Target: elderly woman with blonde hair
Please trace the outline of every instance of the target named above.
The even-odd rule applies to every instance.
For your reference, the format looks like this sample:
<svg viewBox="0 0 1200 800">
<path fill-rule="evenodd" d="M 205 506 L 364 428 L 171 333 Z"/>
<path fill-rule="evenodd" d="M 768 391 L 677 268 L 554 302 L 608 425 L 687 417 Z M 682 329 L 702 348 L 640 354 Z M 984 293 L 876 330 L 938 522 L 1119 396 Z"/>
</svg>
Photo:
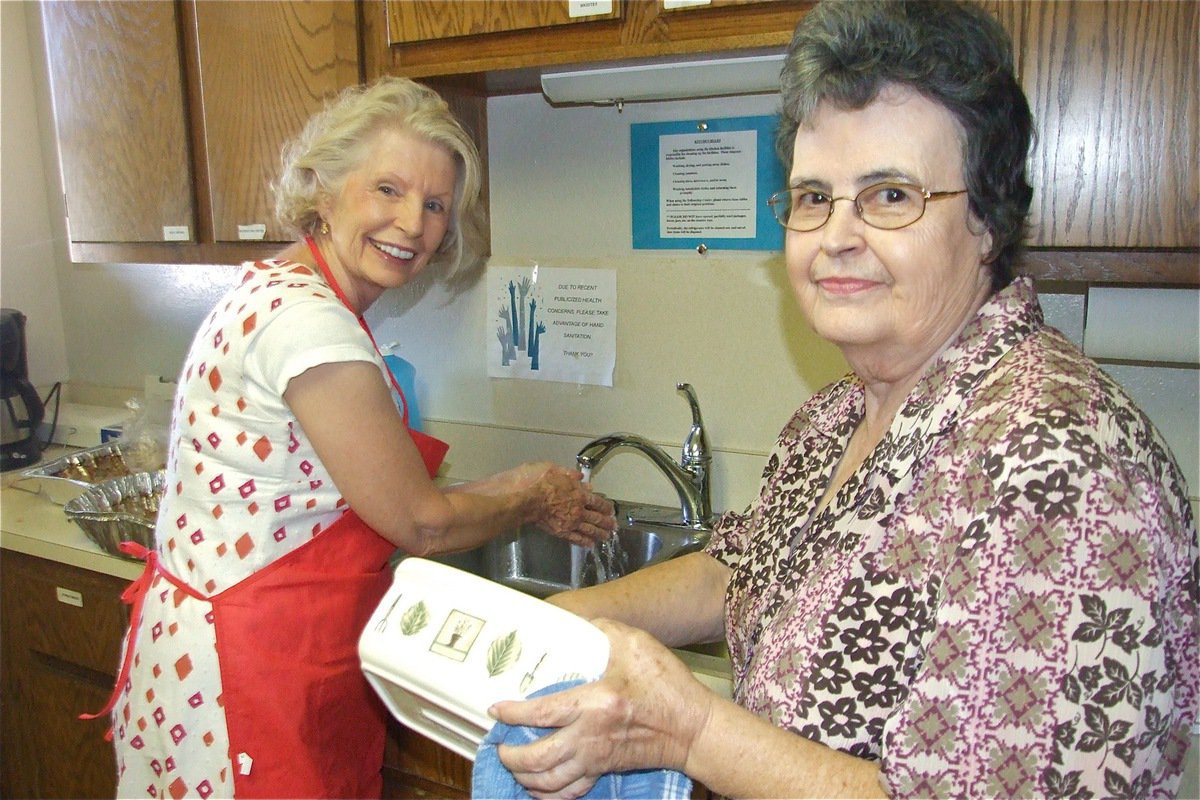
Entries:
<svg viewBox="0 0 1200 800">
<path fill-rule="evenodd" d="M 390 78 L 345 91 L 311 121 L 284 153 L 284 171 L 276 188 L 278 216 L 301 237 L 271 260 L 247 264 L 240 283 L 222 298 L 196 334 L 181 374 L 172 423 L 165 495 L 145 573 L 133 590 L 134 607 L 123 665 L 112 702 L 120 797 L 368 797 L 380 795 L 385 713 L 361 675 L 356 646 L 361 629 L 390 582 L 389 560 L 396 552 L 423 555 L 466 549 L 528 522 L 575 543 L 589 545 L 615 528 L 612 505 L 586 488 L 578 472 L 547 463 L 527 464 L 474 483 L 444 489 L 433 482 L 447 445 L 406 425 L 405 397 L 380 356 L 363 314 L 387 289 L 403 286 L 428 268 L 452 275 L 472 258 L 471 226 L 480 187 L 480 161 L 473 143 L 436 92 L 407 80 Z"/>
</svg>

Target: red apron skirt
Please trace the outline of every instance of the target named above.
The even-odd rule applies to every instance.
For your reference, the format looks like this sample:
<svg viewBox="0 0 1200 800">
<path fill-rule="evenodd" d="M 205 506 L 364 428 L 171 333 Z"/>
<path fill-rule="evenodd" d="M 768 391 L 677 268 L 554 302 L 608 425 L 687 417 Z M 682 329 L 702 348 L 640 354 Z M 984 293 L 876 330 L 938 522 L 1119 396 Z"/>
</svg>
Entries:
<svg viewBox="0 0 1200 800">
<path fill-rule="evenodd" d="M 132 624 L 139 625 L 142 598 L 158 572 L 194 600 L 211 603 L 230 750 L 236 798 L 380 797 L 386 711 L 363 676 L 357 652 L 358 637 L 391 582 L 387 562 L 397 548 L 372 530 L 351 510 L 326 529 L 302 546 L 217 595 L 206 597 L 159 565 L 157 554 L 130 542 L 121 547 L 147 560 L 146 572 L 127 590 L 124 600 L 133 604 Z M 137 642 L 132 625 L 124 661 L 109 707 L 84 719 L 109 714 L 126 682 Z"/>
</svg>

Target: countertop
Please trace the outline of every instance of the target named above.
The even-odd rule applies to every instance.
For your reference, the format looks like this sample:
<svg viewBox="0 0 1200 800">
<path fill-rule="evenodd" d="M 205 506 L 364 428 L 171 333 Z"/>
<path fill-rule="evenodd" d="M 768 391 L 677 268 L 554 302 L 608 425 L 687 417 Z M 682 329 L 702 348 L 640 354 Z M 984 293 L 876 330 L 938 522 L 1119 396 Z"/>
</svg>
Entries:
<svg viewBox="0 0 1200 800">
<path fill-rule="evenodd" d="M 61 507 L 39 494 L 20 487 L 29 486 L 36 489 L 37 482 L 20 481 L 20 472 L 3 474 L 0 491 L 0 548 L 30 555 L 96 572 L 132 580 L 142 573 L 143 563 L 107 554 L 91 541 L 79 526 L 67 518 Z M 79 448 L 52 447 L 44 455 L 42 461 L 51 461 Z"/>
</svg>

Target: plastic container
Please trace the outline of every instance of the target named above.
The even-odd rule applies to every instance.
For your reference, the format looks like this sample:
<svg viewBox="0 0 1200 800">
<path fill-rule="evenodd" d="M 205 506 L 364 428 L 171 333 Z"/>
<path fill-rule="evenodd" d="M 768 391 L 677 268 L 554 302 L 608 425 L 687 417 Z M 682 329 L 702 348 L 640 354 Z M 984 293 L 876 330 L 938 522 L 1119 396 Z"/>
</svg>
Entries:
<svg viewBox="0 0 1200 800">
<path fill-rule="evenodd" d="M 410 556 L 396 566 L 393 584 L 372 616 L 360 638 L 359 651 L 365 676 L 395 717 L 409 727 L 472 761 L 483 738 L 495 723 L 486 713 L 491 704 L 502 699 L 521 699 L 542 688 L 570 679 L 596 680 L 607 666 L 609 647 L 607 637 L 590 622 L 543 601 L 475 575 L 437 562 Z"/>
</svg>

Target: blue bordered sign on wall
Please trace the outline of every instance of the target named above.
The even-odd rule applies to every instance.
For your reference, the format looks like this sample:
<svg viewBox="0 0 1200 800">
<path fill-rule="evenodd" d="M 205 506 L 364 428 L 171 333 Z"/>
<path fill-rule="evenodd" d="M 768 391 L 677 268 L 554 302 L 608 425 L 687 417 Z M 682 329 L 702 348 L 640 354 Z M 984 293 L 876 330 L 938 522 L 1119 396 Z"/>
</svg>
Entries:
<svg viewBox="0 0 1200 800">
<path fill-rule="evenodd" d="M 636 123 L 631 125 L 631 182 L 634 249 L 710 249 L 782 251 L 784 230 L 775 222 L 765 201 L 787 183 L 773 144 L 779 118 L 775 114 L 659 123 Z"/>
</svg>

